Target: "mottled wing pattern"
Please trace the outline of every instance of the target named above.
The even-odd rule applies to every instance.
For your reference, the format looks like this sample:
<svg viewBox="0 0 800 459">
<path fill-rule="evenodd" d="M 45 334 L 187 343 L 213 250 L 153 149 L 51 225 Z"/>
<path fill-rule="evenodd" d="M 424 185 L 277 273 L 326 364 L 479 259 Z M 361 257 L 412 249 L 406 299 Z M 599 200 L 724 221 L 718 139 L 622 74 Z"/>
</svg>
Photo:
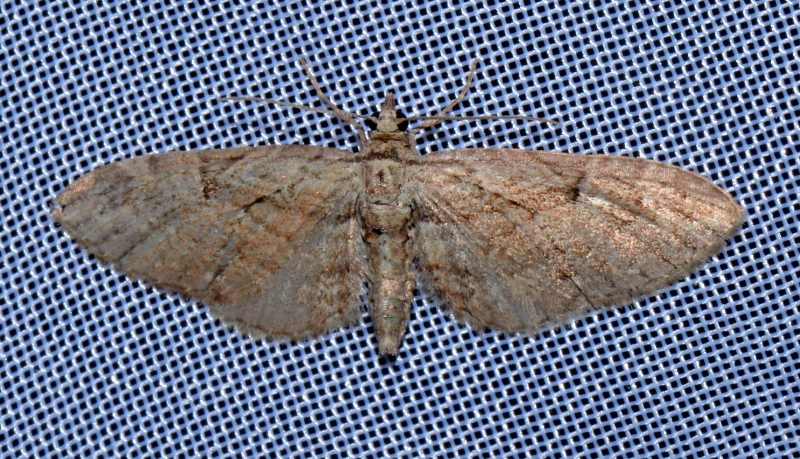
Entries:
<svg viewBox="0 0 800 459">
<path fill-rule="evenodd" d="M 53 217 L 77 241 L 91 253 L 131 276 L 202 301 L 218 316 L 254 336 L 300 339 L 359 322 L 361 314 L 361 300 L 367 275 L 366 254 L 358 208 L 361 185 L 353 155 L 341 150 L 304 146 L 275 146 L 204 151 L 177 152 L 139 157 L 107 165 L 83 177 L 59 195 Z"/>
<path fill-rule="evenodd" d="M 509 149 L 471 149 L 434 153 L 418 159 L 410 168 L 407 188 L 419 220 L 410 237 L 423 285 L 459 319 L 475 326 L 534 333 L 544 326 L 560 324 L 591 309 L 618 304 L 655 291 L 690 273 L 696 266 L 721 249 L 725 240 L 740 227 L 744 215 L 739 205 L 717 185 L 697 174 L 654 161 L 602 155 L 580 155 Z"/>
</svg>

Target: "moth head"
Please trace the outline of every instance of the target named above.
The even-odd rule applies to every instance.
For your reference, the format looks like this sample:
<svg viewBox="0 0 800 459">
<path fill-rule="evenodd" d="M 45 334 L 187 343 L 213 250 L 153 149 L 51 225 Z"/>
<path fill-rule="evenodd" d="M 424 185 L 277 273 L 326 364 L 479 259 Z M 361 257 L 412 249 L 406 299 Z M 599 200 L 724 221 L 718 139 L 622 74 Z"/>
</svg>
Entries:
<svg viewBox="0 0 800 459">
<path fill-rule="evenodd" d="M 372 130 L 384 133 L 405 132 L 408 127 L 408 121 L 400 110 L 396 108 L 396 101 L 391 90 L 380 105 L 380 111 L 374 112 L 371 117 L 365 120 L 365 124 Z"/>
</svg>

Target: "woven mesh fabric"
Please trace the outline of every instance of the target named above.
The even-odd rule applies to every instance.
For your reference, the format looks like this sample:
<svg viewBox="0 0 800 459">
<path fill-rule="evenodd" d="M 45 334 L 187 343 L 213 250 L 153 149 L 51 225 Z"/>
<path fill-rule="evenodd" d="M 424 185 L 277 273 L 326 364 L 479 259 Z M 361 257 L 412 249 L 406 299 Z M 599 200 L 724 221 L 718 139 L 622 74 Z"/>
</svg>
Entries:
<svg viewBox="0 0 800 459">
<path fill-rule="evenodd" d="M 466 1 L 346 2 L 29 2 L 6 0 L 0 13 L 0 101 L 2 252 L 0 282 L 0 457 L 244 457 L 493 456 L 594 457 L 788 457 L 799 454 L 798 387 L 798 155 L 799 2 L 604 2 L 583 0 L 490 6 Z M 117 159 L 169 151 L 287 143 L 310 144 L 356 150 L 357 136 L 346 124 L 322 115 L 263 105 L 218 102 L 225 95 L 258 95 L 321 107 L 297 60 L 306 56 L 328 94 L 347 110 L 371 113 L 386 90 L 394 89 L 404 113 L 429 114 L 453 99 L 474 57 L 480 60 L 475 84 L 455 114 L 525 114 L 561 121 L 563 128 L 524 122 L 454 122 L 432 129 L 417 141 L 422 152 L 469 147 L 513 147 L 651 158 L 697 171 L 727 189 L 747 210 L 746 224 L 725 250 L 692 275 L 654 296 L 529 337 L 475 332 L 452 321 L 418 290 L 408 332 L 395 361 L 378 357 L 368 314 L 363 325 L 298 344 L 253 341 L 214 321 L 201 304 L 150 288 L 98 263 L 51 223 L 47 209 L 56 193 L 88 171 Z"/>
</svg>

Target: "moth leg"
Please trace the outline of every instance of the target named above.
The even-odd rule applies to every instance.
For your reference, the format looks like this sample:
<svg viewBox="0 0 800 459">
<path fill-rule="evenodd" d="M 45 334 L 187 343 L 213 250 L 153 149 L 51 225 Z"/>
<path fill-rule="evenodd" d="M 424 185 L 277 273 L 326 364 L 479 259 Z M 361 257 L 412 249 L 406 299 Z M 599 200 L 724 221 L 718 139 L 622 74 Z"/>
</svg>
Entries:
<svg viewBox="0 0 800 459">
<path fill-rule="evenodd" d="M 478 59 L 474 59 L 472 63 L 467 79 L 459 95 L 449 104 L 443 109 L 431 116 L 435 117 L 439 117 L 443 116 L 452 110 L 466 95 L 474 77 L 477 65 L 478 65 Z M 419 126 L 410 131 L 410 137 L 413 137 L 420 131 L 435 125 L 441 123 L 442 119 L 429 119 L 420 124 Z"/>
<path fill-rule="evenodd" d="M 367 144 L 367 139 L 365 131 L 362 125 L 355 121 L 353 115 L 342 110 L 327 97 L 322 90 L 306 62 L 305 58 L 301 58 L 300 61 L 301 65 L 307 74 L 318 95 L 331 109 L 341 120 L 353 126 L 357 130 L 361 149 L 363 149 Z"/>
</svg>

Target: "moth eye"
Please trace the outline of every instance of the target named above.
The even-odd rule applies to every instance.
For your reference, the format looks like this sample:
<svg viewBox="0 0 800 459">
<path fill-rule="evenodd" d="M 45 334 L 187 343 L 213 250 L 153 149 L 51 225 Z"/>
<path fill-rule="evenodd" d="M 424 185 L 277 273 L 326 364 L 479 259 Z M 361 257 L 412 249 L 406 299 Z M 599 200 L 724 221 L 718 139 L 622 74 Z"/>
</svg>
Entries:
<svg viewBox="0 0 800 459">
<path fill-rule="evenodd" d="M 371 119 L 365 119 L 365 123 L 370 130 L 376 130 L 377 128 L 377 123 L 376 123 Z M 376 119 L 379 118 L 379 112 L 372 112 L 371 117 Z"/>
<path fill-rule="evenodd" d="M 396 110 L 395 112 L 396 116 L 397 121 L 398 119 L 397 127 L 398 125 L 398 130 L 403 132 L 407 131 L 409 122 L 408 121 L 405 117 L 405 116 L 400 110 Z"/>
</svg>

